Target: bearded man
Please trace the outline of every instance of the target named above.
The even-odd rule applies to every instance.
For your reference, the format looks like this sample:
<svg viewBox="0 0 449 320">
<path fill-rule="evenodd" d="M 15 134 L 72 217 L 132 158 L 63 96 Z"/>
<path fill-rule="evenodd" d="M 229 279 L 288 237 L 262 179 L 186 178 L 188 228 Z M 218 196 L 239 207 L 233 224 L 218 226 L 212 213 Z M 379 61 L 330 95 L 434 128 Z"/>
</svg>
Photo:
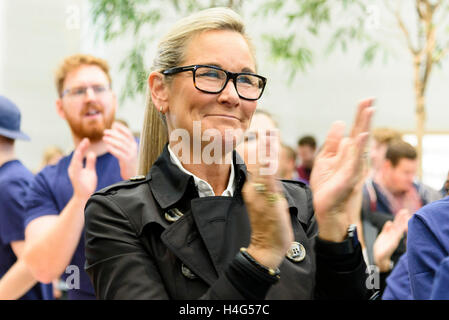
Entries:
<svg viewBox="0 0 449 320">
<path fill-rule="evenodd" d="M 56 102 L 56 108 L 60 117 L 66 120 L 70 128 L 75 148 L 71 154 L 63 158 L 55 165 L 44 168 L 32 181 L 26 200 L 28 215 L 25 225 L 26 246 L 24 256 L 24 261 L 34 278 L 47 284 L 60 277 L 65 280 L 68 287 L 67 299 L 95 299 L 94 290 L 84 269 L 84 208 L 88 199 L 95 191 L 135 175 L 137 170 L 137 159 L 138 147 L 131 131 L 123 125 L 114 121 L 117 104 L 117 98 L 111 88 L 111 79 L 107 62 L 101 59 L 88 55 L 78 54 L 65 58 L 56 73 L 56 85 L 59 97 Z"/>
</svg>

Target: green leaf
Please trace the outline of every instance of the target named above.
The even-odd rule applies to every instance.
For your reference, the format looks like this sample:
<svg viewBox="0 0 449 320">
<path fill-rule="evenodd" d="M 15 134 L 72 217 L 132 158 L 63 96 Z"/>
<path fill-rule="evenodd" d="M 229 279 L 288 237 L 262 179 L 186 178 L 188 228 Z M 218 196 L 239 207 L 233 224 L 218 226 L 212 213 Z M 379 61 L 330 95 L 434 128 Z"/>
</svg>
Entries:
<svg viewBox="0 0 449 320">
<path fill-rule="evenodd" d="M 362 65 L 367 65 L 371 64 L 376 56 L 376 55 L 379 50 L 379 44 L 375 43 L 370 45 L 365 49 L 365 50 L 363 54 L 362 63 Z"/>
</svg>

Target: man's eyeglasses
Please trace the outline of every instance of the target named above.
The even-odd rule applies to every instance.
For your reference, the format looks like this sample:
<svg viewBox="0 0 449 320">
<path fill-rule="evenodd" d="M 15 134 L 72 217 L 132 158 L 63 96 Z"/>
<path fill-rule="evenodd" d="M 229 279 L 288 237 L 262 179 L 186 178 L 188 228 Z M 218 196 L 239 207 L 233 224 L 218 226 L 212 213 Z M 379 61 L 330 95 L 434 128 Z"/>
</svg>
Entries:
<svg viewBox="0 0 449 320">
<path fill-rule="evenodd" d="M 110 85 L 92 85 L 90 86 L 83 86 L 71 88 L 64 90 L 61 95 L 61 98 L 67 95 L 71 97 L 78 98 L 84 97 L 87 92 L 87 91 L 90 87 L 96 95 L 100 95 L 105 93 L 106 92 L 110 89 Z"/>
<path fill-rule="evenodd" d="M 193 65 L 189 66 L 171 68 L 163 71 L 162 74 L 167 75 L 173 75 L 181 72 L 192 71 L 193 75 L 193 82 L 196 89 L 206 93 L 217 94 L 223 91 L 227 84 L 230 78 L 233 80 L 234 86 L 240 98 L 247 100 L 258 100 L 261 96 L 264 90 L 267 80 L 265 77 L 255 74 L 247 72 L 235 73 L 224 70 L 219 67 L 206 65 Z"/>
</svg>

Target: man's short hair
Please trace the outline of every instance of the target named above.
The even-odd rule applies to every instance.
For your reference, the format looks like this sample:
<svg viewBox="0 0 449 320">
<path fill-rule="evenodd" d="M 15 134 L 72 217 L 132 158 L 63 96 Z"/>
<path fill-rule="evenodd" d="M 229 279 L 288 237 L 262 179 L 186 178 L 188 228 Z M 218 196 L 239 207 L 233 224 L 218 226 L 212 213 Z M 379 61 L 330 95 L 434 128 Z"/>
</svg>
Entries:
<svg viewBox="0 0 449 320">
<path fill-rule="evenodd" d="M 316 149 L 316 141 L 314 137 L 309 135 L 308 135 L 301 137 L 298 141 L 298 146 L 306 146 L 306 145 L 311 147 L 312 149 Z"/>
<path fill-rule="evenodd" d="M 373 139 L 377 141 L 380 144 L 389 144 L 394 140 L 398 140 L 402 139 L 402 136 L 400 132 L 394 129 L 385 127 L 383 128 L 379 128 L 373 129 L 372 134 Z"/>
<path fill-rule="evenodd" d="M 413 146 L 406 142 L 402 140 L 397 140 L 397 139 L 392 141 L 389 145 L 387 149 L 385 158 L 391 162 L 394 168 L 396 167 L 402 158 L 413 160 L 417 159 L 417 154 L 416 150 Z"/>
<path fill-rule="evenodd" d="M 283 143 L 281 143 L 281 147 L 284 148 L 287 154 L 288 158 L 296 162 L 296 153 L 293 148 Z"/>
<path fill-rule="evenodd" d="M 99 67 L 106 75 L 109 81 L 110 86 L 112 83 L 111 77 L 109 73 L 109 66 L 106 60 L 91 55 L 83 54 L 75 54 L 65 58 L 59 66 L 55 73 L 55 82 L 58 94 L 61 98 L 63 87 L 64 82 L 68 73 L 78 68 L 83 65 L 91 65 Z"/>
</svg>

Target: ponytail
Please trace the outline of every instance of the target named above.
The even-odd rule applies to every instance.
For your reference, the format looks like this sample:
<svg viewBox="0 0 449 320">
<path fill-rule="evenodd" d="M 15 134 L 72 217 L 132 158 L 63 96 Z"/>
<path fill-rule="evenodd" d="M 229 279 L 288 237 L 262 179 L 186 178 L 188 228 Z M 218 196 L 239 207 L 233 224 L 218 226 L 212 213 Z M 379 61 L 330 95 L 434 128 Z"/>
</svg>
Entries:
<svg viewBox="0 0 449 320">
<path fill-rule="evenodd" d="M 156 109 L 150 95 L 150 90 L 147 88 L 147 103 L 145 112 L 143 128 L 140 139 L 140 147 L 139 162 L 138 175 L 145 175 L 149 172 L 151 167 L 163 150 L 164 146 L 168 142 L 167 129 L 165 122 L 160 113 Z"/>
</svg>

